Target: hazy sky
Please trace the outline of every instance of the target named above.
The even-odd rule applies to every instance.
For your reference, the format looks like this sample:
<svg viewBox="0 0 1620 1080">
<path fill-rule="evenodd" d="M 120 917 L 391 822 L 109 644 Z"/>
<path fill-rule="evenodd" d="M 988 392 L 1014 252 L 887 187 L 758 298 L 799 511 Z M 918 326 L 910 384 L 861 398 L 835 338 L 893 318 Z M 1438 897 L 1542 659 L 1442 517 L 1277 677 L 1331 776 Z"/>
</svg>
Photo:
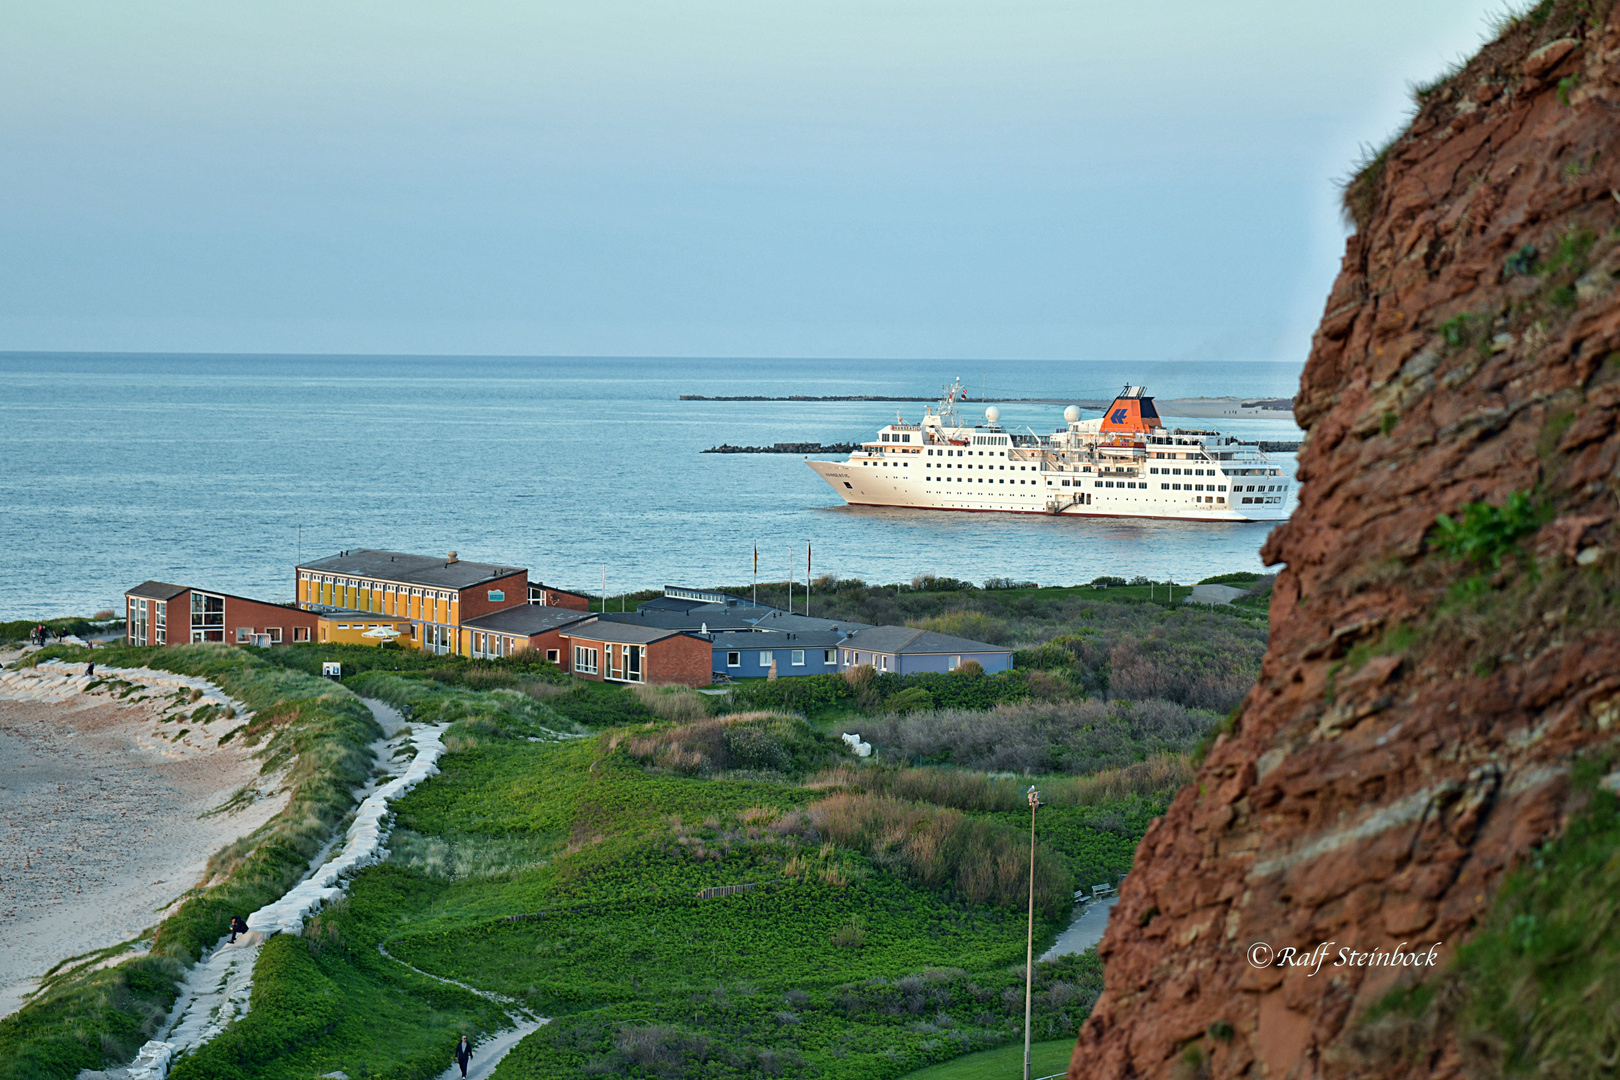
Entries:
<svg viewBox="0 0 1620 1080">
<path fill-rule="evenodd" d="M 1164 0 L 1151 4 L 950 0 L 815 2 L 300 2 L 49 2 L 0 5 L 0 349 L 1302 360 L 1343 246 L 1334 185 L 1363 143 L 1384 139 L 1407 115 L 1407 83 L 1429 78 L 1480 41 L 1490 0 Z"/>
</svg>

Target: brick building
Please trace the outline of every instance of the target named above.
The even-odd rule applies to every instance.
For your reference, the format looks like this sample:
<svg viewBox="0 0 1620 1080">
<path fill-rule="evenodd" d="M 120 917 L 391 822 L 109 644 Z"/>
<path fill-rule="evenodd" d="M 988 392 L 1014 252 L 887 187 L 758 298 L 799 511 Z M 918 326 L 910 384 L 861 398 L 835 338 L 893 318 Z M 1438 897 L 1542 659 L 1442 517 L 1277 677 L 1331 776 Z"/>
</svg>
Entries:
<svg viewBox="0 0 1620 1080">
<path fill-rule="evenodd" d="M 712 681 L 712 648 L 709 641 L 694 634 L 680 631 L 593 619 L 568 628 L 566 635 L 570 646 L 567 667 L 579 677 L 596 681 L 704 686 Z"/>
<path fill-rule="evenodd" d="M 532 605 L 570 609 L 589 612 L 591 600 L 587 595 L 557 588 L 540 583 L 530 581 L 528 587 L 528 602 Z"/>
<path fill-rule="evenodd" d="M 466 620 L 462 624 L 459 648 L 460 653 L 478 660 L 511 656 L 522 650 L 532 649 L 567 671 L 569 655 L 568 630 L 572 627 L 595 617 L 585 612 L 569 607 L 544 606 L 530 603 Z"/>
<path fill-rule="evenodd" d="M 313 640 L 318 620 L 314 612 L 239 596 L 149 580 L 126 592 L 126 643 L 134 645 L 160 645 L 210 641 L 264 646 Z"/>
</svg>

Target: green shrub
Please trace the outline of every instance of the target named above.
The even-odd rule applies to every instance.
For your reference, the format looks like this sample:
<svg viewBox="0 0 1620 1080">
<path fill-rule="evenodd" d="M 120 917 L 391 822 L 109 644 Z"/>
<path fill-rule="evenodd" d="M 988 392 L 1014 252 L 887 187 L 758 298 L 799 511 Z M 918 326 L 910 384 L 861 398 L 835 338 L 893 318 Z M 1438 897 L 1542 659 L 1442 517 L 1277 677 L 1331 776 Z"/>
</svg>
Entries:
<svg viewBox="0 0 1620 1080">
<path fill-rule="evenodd" d="M 1015 667 L 1022 669 L 1059 669 L 1071 667 L 1075 657 L 1063 644 L 1056 642 L 1048 642 L 1037 647 L 1015 650 L 1013 658 Z"/>
<path fill-rule="evenodd" d="M 1434 543 L 1437 549 L 1457 560 L 1499 569 L 1504 554 L 1519 552 L 1517 540 L 1540 527 L 1546 517 L 1545 509 L 1536 506 L 1526 492 L 1512 492 L 1499 508 L 1483 501 L 1466 504 L 1459 519 L 1443 514 L 1437 516 Z"/>
<path fill-rule="evenodd" d="M 884 707 L 887 711 L 900 714 L 931 710 L 934 706 L 934 699 L 927 689 L 919 686 L 913 686 L 899 691 L 885 700 Z"/>
<path fill-rule="evenodd" d="M 1198 584 L 1252 585 L 1264 576 L 1260 573 L 1244 571 L 1217 575 L 1203 579 Z"/>
<path fill-rule="evenodd" d="M 800 717 L 764 712 L 727 715 L 643 734 L 618 736 L 609 743 L 610 748 L 621 748 L 631 759 L 685 776 L 711 776 L 733 770 L 796 776 L 831 765 L 846 752 L 842 742 L 812 728 Z"/>
<path fill-rule="evenodd" d="M 1007 640 L 1009 631 L 1005 623 L 982 612 L 970 611 L 951 611 L 935 616 L 912 620 L 908 625 L 920 629 L 992 644 L 1000 644 Z"/>
</svg>

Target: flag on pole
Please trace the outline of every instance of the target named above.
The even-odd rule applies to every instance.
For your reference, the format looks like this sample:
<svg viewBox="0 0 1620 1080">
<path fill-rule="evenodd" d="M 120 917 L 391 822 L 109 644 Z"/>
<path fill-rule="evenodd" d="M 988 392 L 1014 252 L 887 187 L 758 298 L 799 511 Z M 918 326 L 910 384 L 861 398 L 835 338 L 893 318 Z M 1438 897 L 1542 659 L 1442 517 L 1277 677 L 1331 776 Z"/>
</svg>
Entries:
<svg viewBox="0 0 1620 1080">
<path fill-rule="evenodd" d="M 757 577 L 758 569 L 758 557 L 757 542 L 754 547 L 753 556 L 754 561 L 753 572 Z"/>
<path fill-rule="evenodd" d="M 810 578 L 811 558 L 811 545 L 807 543 L 806 569 L 807 571 L 807 584 Z"/>
</svg>

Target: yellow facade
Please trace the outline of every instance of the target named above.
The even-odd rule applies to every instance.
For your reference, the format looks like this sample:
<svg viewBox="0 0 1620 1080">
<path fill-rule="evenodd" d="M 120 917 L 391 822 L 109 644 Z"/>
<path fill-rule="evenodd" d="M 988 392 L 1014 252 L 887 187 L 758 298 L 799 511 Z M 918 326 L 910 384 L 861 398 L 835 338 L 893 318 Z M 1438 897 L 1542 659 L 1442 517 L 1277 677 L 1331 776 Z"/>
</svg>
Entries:
<svg viewBox="0 0 1620 1080">
<path fill-rule="evenodd" d="M 383 626 L 391 627 L 400 635 L 393 640 L 405 648 L 417 648 L 417 642 L 410 635 L 409 618 L 356 610 L 347 612 L 336 612 L 317 616 L 318 641 L 373 646 L 381 645 L 385 639 L 365 636 L 366 631 Z"/>
<path fill-rule="evenodd" d="M 456 590 L 418 588 L 402 585 L 395 586 L 373 581 L 341 581 L 331 582 L 300 578 L 298 585 L 298 603 L 340 608 L 354 611 L 371 612 L 419 621 L 455 626 L 460 624 Z"/>
<path fill-rule="evenodd" d="M 300 604 L 339 608 L 352 612 L 378 616 L 370 621 L 334 617 L 320 620 L 324 640 L 378 645 L 378 640 L 359 637 L 367 628 L 380 622 L 388 622 L 401 632 L 400 644 L 419 649 L 441 634 L 450 651 L 461 652 L 459 590 L 413 585 L 341 575 L 309 574 L 300 571 L 297 582 L 297 596 Z M 412 636 L 410 623 L 423 624 L 422 638 Z"/>
</svg>

